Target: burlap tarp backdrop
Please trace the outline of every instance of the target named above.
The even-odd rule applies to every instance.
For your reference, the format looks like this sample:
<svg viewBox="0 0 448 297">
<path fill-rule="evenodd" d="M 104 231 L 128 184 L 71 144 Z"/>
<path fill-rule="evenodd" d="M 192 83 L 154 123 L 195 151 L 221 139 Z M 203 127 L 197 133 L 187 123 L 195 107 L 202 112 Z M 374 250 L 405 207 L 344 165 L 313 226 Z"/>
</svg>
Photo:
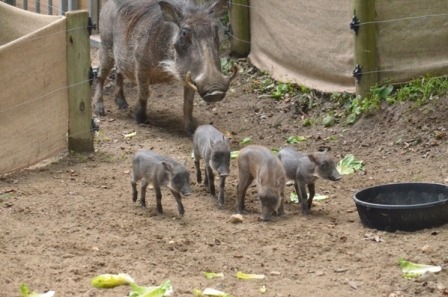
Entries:
<svg viewBox="0 0 448 297">
<path fill-rule="evenodd" d="M 354 67 L 354 33 L 349 27 L 353 14 L 352 1 L 342 0 L 284 0 L 280 1 L 266 0 L 250 0 L 251 51 L 249 57 L 252 63 L 260 69 L 269 71 L 276 80 L 295 82 L 320 91 L 329 92 L 355 92 L 355 81 L 352 75 Z M 378 65 L 379 83 L 399 83 L 408 81 L 416 77 L 429 74 L 436 75 L 448 74 L 448 1 L 432 0 L 419 1 L 399 0 L 390 1 L 376 0 Z"/>
<path fill-rule="evenodd" d="M 66 56 L 66 23 L 63 17 L 40 15 L 22 10 L 0 2 L 0 130 L 0 174 L 23 168 L 54 155 L 59 152 L 67 149 L 68 112 Z"/>
</svg>

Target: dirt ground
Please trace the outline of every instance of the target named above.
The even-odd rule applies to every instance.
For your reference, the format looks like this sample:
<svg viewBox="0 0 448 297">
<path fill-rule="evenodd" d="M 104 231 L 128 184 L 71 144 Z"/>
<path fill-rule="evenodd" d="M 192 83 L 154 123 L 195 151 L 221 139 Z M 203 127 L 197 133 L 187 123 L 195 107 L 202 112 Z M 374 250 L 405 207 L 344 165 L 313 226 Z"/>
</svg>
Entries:
<svg viewBox="0 0 448 297">
<path fill-rule="evenodd" d="M 338 160 L 350 152 L 365 163 L 365 171 L 343 177 L 339 182 L 318 180 L 316 193 L 329 195 L 329 199 L 315 203 L 309 216 L 303 216 L 296 204 L 286 203 L 285 215 L 268 222 L 258 221 L 260 204 L 256 198 L 256 187 L 251 187 L 246 198 L 248 211 L 242 224 L 232 224 L 227 221 L 235 211 L 237 172 L 236 160 L 231 160 L 231 173 L 227 181 L 225 206 L 219 210 L 216 198 L 210 197 L 204 187 L 195 181 L 191 139 L 184 135 L 182 120 L 182 88 L 176 84 L 155 86 L 148 107 L 149 125 L 139 126 L 133 120 L 131 111 L 118 111 L 111 98 L 113 82 L 106 89 L 107 116 L 101 119 L 100 131 L 95 139 L 95 153 L 70 155 L 38 167 L 0 177 L 0 279 L 1 285 L 0 296 L 20 296 L 19 285 L 26 282 L 34 291 L 55 290 L 56 296 L 123 297 L 129 293 L 129 288 L 125 286 L 105 290 L 91 287 L 90 280 L 97 275 L 107 273 L 129 273 L 140 285 L 157 285 L 168 279 L 172 282 L 175 296 L 193 296 L 192 289 L 216 288 L 237 297 L 265 296 L 269 297 L 304 296 L 448 296 L 448 225 L 415 232 L 384 232 L 366 228 L 361 224 L 353 199 L 354 193 L 366 187 L 385 183 L 421 181 L 448 184 L 448 140 L 447 133 L 448 95 L 422 107 L 416 107 L 406 104 L 385 108 L 375 116 L 362 119 L 351 127 L 340 123 L 328 129 L 321 124 L 324 113 L 330 108 L 328 98 L 319 99 L 313 111 L 305 115 L 298 113 L 294 100 L 275 101 L 252 92 L 249 75 L 240 75 L 225 100 L 209 106 L 196 96 L 194 114 L 199 124 L 213 124 L 220 130 L 232 136 L 231 145 L 233 150 L 242 149 L 240 141 L 249 135 L 254 143 L 277 149 L 285 144 L 287 137 L 296 135 L 305 136 L 307 140 L 294 145 L 300 151 L 313 152 L 324 146 L 331 148 L 331 154 Z M 130 171 L 132 155 L 141 148 L 150 149 L 186 161 L 191 173 L 193 195 L 184 199 L 185 217 L 179 218 L 175 201 L 167 189 L 163 190 L 164 215 L 155 213 L 155 199 L 151 190 L 147 193 L 148 210 L 131 201 Z M 397 263 L 400 257 L 416 262 L 443 266 L 441 272 L 419 281 L 403 279 Z M 267 275 L 265 280 L 243 281 L 234 278 L 237 271 Z M 131 107 L 136 103 L 136 88 L 128 82 L 125 90 Z M 202 275 L 204 271 L 224 272 L 224 278 L 209 280 Z M 316 125 L 303 128 L 302 121 L 306 118 L 316 119 Z M 136 131 L 136 136 L 127 138 L 123 135 Z M 287 186 L 286 197 L 291 193 L 293 187 Z M 264 295 L 259 291 L 262 286 L 267 287 Z"/>
</svg>

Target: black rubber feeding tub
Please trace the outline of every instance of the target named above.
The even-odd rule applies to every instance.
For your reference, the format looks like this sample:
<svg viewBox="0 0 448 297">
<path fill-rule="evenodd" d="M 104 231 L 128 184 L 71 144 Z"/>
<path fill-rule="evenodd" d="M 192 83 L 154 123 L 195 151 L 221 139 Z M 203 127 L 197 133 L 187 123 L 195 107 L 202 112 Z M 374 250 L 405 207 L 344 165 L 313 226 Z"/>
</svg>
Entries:
<svg viewBox="0 0 448 297">
<path fill-rule="evenodd" d="M 356 193 L 354 199 L 362 224 L 367 227 L 387 231 L 394 231 L 398 230 L 407 231 L 412 231 L 439 226 L 448 222 L 448 185 L 429 183 L 397 183 L 395 184 L 387 184 L 366 188 Z"/>
</svg>

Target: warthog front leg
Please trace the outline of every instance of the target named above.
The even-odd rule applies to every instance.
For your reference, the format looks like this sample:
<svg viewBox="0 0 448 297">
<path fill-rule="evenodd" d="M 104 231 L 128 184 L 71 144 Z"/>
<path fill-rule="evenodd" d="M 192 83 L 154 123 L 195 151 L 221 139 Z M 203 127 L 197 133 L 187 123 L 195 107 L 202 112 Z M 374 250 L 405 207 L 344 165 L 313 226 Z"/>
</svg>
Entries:
<svg viewBox="0 0 448 297">
<path fill-rule="evenodd" d="M 141 206 L 142 208 L 146 208 L 146 192 L 148 184 L 149 183 L 145 180 L 143 180 L 141 187 Z"/>
<path fill-rule="evenodd" d="M 220 182 L 219 180 L 220 186 L 218 197 L 218 203 L 219 207 L 222 207 L 224 203 L 224 190 L 225 186 L 226 176 L 220 176 Z"/>
<path fill-rule="evenodd" d="M 184 119 L 185 130 L 188 136 L 190 136 L 194 134 L 196 127 L 195 123 L 194 123 L 192 115 L 193 111 L 193 104 L 195 91 L 190 87 L 185 85 L 184 90 L 184 103 L 183 107 Z"/>
<path fill-rule="evenodd" d="M 131 182 L 132 188 L 132 201 L 135 202 L 137 201 L 138 194 L 136 182 L 134 178 L 133 177 Z"/>
<path fill-rule="evenodd" d="M 172 190 L 171 191 L 171 192 L 175 199 L 177 203 L 178 207 L 178 211 L 180 216 L 183 216 L 185 212 L 184 207 L 181 200 L 181 195 L 178 193 Z"/>
<path fill-rule="evenodd" d="M 196 179 L 198 184 L 200 184 L 202 181 L 202 179 L 200 167 L 200 162 L 198 157 L 197 159 L 195 155 L 195 160 L 194 162 L 196 174 Z"/>
<path fill-rule="evenodd" d="M 244 172 L 240 171 L 239 174 L 239 181 L 237 187 L 237 195 L 236 212 L 240 214 L 242 214 L 245 209 L 245 198 L 246 192 L 248 188 L 252 182 L 254 178 L 247 172 Z"/>
<path fill-rule="evenodd" d="M 148 99 L 150 95 L 149 84 L 147 73 L 143 73 L 143 71 L 139 71 L 141 72 L 138 72 L 137 80 L 138 86 L 138 101 L 137 105 L 135 109 L 135 114 L 136 120 L 138 124 L 145 123 L 147 122 L 146 110 L 147 104 L 147 99 Z"/>
<path fill-rule="evenodd" d="M 211 196 L 214 197 L 216 192 L 215 191 L 214 176 L 213 169 L 207 164 L 205 168 L 206 172 L 206 179 L 208 180 L 208 184 L 209 190 Z"/>
<path fill-rule="evenodd" d="M 119 109 L 122 110 L 126 109 L 128 108 L 128 104 L 125 98 L 123 90 L 123 76 L 121 73 L 117 72 L 116 74 L 115 87 L 116 88 L 115 95 L 115 102 Z"/>
</svg>

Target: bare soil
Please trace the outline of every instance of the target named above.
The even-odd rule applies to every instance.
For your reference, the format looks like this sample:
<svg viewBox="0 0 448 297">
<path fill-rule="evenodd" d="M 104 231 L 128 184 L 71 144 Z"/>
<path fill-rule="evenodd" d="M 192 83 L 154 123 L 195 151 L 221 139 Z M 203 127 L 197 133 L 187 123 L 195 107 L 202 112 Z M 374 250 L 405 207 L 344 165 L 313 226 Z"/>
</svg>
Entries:
<svg viewBox="0 0 448 297">
<path fill-rule="evenodd" d="M 352 126 L 339 123 L 328 129 L 321 124 L 323 117 L 332 107 L 327 95 L 316 101 L 317 106 L 306 114 L 300 112 L 297 101 L 288 99 L 278 101 L 260 96 L 251 90 L 251 77 L 242 74 L 232 85 L 233 91 L 221 102 L 209 106 L 197 97 L 194 112 L 198 124 L 212 124 L 232 138 L 232 150 L 242 149 L 240 142 L 244 137 L 252 136 L 252 143 L 278 148 L 285 144 L 287 137 L 295 135 L 305 136 L 308 140 L 294 145 L 300 151 L 311 152 L 327 146 L 338 160 L 350 152 L 365 163 L 365 171 L 345 176 L 338 182 L 318 180 L 316 193 L 329 195 L 329 199 L 315 203 L 309 216 L 304 216 L 296 204 L 286 203 L 285 215 L 268 222 L 258 221 L 260 204 L 257 200 L 255 187 L 251 187 L 246 198 L 248 210 L 241 225 L 227 222 L 235 210 L 237 171 L 236 159 L 231 161 L 231 172 L 227 183 L 225 205 L 219 210 L 216 198 L 210 197 L 204 186 L 195 182 L 191 139 L 184 135 L 182 120 L 182 88 L 179 84 L 154 86 L 148 106 L 149 125 L 142 126 L 135 123 L 131 111 L 119 111 L 113 103 L 113 81 L 106 90 L 107 117 L 101 118 L 100 131 L 95 139 L 95 154 L 70 154 L 41 166 L 0 177 L 0 296 L 20 296 L 19 285 L 26 282 L 34 291 L 56 290 L 56 296 L 123 297 L 130 292 L 126 286 L 109 289 L 94 289 L 89 282 L 94 276 L 106 273 L 129 273 L 140 285 L 155 285 L 169 279 L 174 287 L 174 296 L 192 296 L 193 289 L 211 287 L 227 292 L 236 297 L 272 296 L 448 296 L 448 225 L 414 232 L 385 232 L 367 228 L 361 224 L 353 198 L 356 192 L 366 187 L 387 183 L 420 181 L 447 184 L 448 180 L 448 96 L 436 99 L 421 108 L 406 104 L 385 108 L 373 116 L 362 119 Z M 156 214 L 153 192 L 148 190 L 147 210 L 132 202 L 130 179 L 132 154 L 143 147 L 186 161 L 191 173 L 193 195 L 183 199 L 186 212 L 182 219 L 178 216 L 176 203 L 168 190 L 163 190 L 164 215 Z M 400 257 L 416 262 L 443 266 L 441 272 L 419 281 L 403 279 L 397 263 Z M 267 275 L 265 280 L 243 281 L 234 278 L 237 271 Z M 136 88 L 128 82 L 125 90 L 131 107 L 136 103 Z M 202 275 L 204 271 L 223 272 L 224 278 L 208 280 Z M 303 127 L 303 118 L 313 119 L 317 124 L 310 127 Z M 288 198 L 293 188 L 288 186 L 285 193 Z M 130 132 L 136 132 L 136 136 L 125 138 Z M 262 286 L 267 287 L 264 295 L 259 291 Z"/>
</svg>

